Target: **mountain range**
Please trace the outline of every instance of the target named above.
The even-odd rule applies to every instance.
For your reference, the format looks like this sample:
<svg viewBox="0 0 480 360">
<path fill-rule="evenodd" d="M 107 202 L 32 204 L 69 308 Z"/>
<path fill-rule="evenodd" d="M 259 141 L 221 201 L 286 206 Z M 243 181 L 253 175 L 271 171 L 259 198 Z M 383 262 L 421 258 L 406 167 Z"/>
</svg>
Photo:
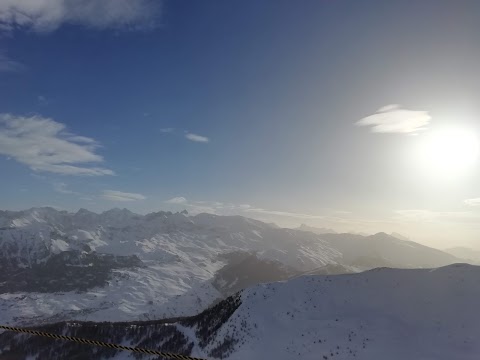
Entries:
<svg viewBox="0 0 480 360">
<path fill-rule="evenodd" d="M 0 211 L 0 322 L 6 324 L 36 324 L 64 320 L 128 321 L 149 320 L 196 315 L 209 306 L 243 289 L 260 283 L 291 279 L 303 274 L 328 274 L 353 273 L 384 266 L 403 268 L 432 268 L 460 262 L 455 256 L 408 240 L 403 240 L 384 233 L 367 236 L 351 234 L 319 234 L 309 231 L 284 228 L 239 216 L 220 216 L 203 213 L 191 217 L 186 211 L 175 213 L 161 211 L 144 215 L 135 214 L 126 209 L 113 209 L 99 214 L 83 209 L 73 213 L 46 207 L 19 211 Z"/>
</svg>

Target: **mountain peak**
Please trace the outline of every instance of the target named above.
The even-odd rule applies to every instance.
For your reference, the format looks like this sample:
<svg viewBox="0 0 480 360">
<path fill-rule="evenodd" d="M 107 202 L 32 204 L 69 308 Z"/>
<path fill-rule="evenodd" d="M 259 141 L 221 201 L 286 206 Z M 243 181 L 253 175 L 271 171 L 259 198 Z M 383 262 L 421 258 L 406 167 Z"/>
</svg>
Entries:
<svg viewBox="0 0 480 360">
<path fill-rule="evenodd" d="M 76 215 L 95 215 L 97 214 L 93 212 L 84 208 L 80 208 L 75 214 Z"/>
<path fill-rule="evenodd" d="M 298 227 L 293 229 L 296 230 L 312 232 L 316 234 L 334 234 L 338 233 L 334 230 L 329 228 L 320 228 L 309 226 L 303 223 Z"/>
<path fill-rule="evenodd" d="M 109 210 L 103 212 L 102 214 L 121 214 L 119 213 L 128 214 L 134 214 L 131 211 L 125 208 L 121 209 L 121 208 L 116 207 Z"/>
<path fill-rule="evenodd" d="M 396 238 L 402 240 L 409 241 L 411 240 L 407 237 L 401 234 L 396 232 L 392 232 L 390 235 Z"/>
<path fill-rule="evenodd" d="M 371 237 L 380 238 L 391 238 L 392 236 L 384 232 L 379 232 L 373 235 L 371 235 Z"/>
</svg>

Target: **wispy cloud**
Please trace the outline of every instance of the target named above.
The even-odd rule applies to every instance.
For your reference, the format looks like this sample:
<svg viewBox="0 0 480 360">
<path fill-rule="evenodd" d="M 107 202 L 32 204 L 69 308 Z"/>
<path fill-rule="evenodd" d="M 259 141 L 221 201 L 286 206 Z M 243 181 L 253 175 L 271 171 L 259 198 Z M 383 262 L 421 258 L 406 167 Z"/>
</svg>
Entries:
<svg viewBox="0 0 480 360">
<path fill-rule="evenodd" d="M 136 193 L 130 193 L 112 190 L 104 190 L 101 196 L 104 199 L 111 201 L 135 201 L 147 199 L 144 195 Z"/>
<path fill-rule="evenodd" d="M 425 130 L 429 123 L 431 118 L 427 111 L 422 111 L 403 109 L 398 105 L 388 105 L 381 108 L 374 114 L 366 117 L 356 122 L 356 126 L 370 126 L 373 133 L 402 133 L 409 134 Z"/>
<path fill-rule="evenodd" d="M 156 0 L 40 0 L 35 1 L 29 0 L 1 0 L 0 5 L 0 30 L 9 31 L 15 28 L 25 28 L 40 32 L 53 31 L 65 23 L 82 25 L 91 28 L 104 29 L 108 28 L 119 29 L 141 29 L 153 27 L 160 11 L 162 1 Z"/>
<path fill-rule="evenodd" d="M 480 221 L 480 215 L 473 212 L 465 211 L 435 211 L 423 209 L 414 209 L 410 210 L 399 210 L 395 211 L 396 215 L 393 220 L 401 221 L 430 223 L 435 222 L 439 222 L 446 223 L 444 222 L 459 223 L 476 223 Z"/>
<path fill-rule="evenodd" d="M 74 194 L 74 192 L 72 190 L 68 189 L 67 184 L 66 184 L 62 182 L 54 182 L 53 185 L 53 189 L 57 192 L 64 194 Z"/>
<path fill-rule="evenodd" d="M 50 102 L 48 98 L 46 96 L 42 95 L 38 95 L 37 97 L 37 101 L 40 106 L 47 106 Z"/>
<path fill-rule="evenodd" d="M 95 197 L 86 195 L 83 195 L 78 198 L 81 200 L 86 201 L 93 202 L 95 201 Z"/>
<path fill-rule="evenodd" d="M 467 205 L 472 206 L 476 206 L 480 207 L 480 198 L 474 198 L 470 199 L 464 200 L 464 203 Z"/>
<path fill-rule="evenodd" d="M 19 62 L 9 58 L 6 54 L 0 52 L 0 72 L 18 72 L 22 71 L 26 69 L 25 65 Z"/>
<path fill-rule="evenodd" d="M 187 139 L 196 142 L 200 142 L 205 143 L 209 142 L 209 138 L 204 136 L 199 135 L 191 133 L 187 133 L 185 136 Z"/>
<path fill-rule="evenodd" d="M 259 208 L 249 208 L 245 209 L 241 209 L 245 212 L 250 213 L 255 213 L 262 214 L 279 216 L 286 217 L 301 219 L 324 219 L 327 217 L 320 215 L 308 214 L 292 212 L 280 211 L 274 210 L 270 210 Z"/>
<path fill-rule="evenodd" d="M 370 232 L 384 231 L 397 228 L 398 224 L 406 224 L 411 227 L 410 221 L 420 222 L 419 216 L 427 216 L 426 212 L 416 211 L 399 211 L 394 218 L 388 219 L 371 219 L 358 217 L 349 212 L 326 208 L 320 213 L 309 213 L 267 209 L 247 204 L 242 204 L 224 203 L 216 201 L 193 201 L 181 196 L 166 201 L 177 210 L 183 209 L 187 209 L 190 214 L 209 213 L 219 215 L 238 215 L 256 219 L 266 222 L 274 222 L 282 226 L 295 227 L 304 222 L 322 227 L 332 227 L 340 231 L 350 231 L 354 229 Z"/>
<path fill-rule="evenodd" d="M 210 213 L 220 215 L 232 214 L 230 210 L 236 209 L 236 206 L 232 204 L 225 204 L 220 202 L 212 201 L 195 201 L 187 200 L 187 197 L 180 196 L 164 201 L 164 202 L 171 205 L 183 208 L 187 208 L 189 212 L 193 214 L 204 213 Z"/>
<path fill-rule="evenodd" d="M 219 215 L 235 214 L 239 214 L 247 216 L 252 216 L 252 214 L 269 215 L 279 216 L 300 219 L 324 219 L 326 216 L 292 212 L 269 210 L 252 206 L 248 204 L 240 204 L 224 203 L 216 201 L 190 201 L 183 197 L 175 197 L 164 202 L 169 204 L 180 205 L 189 209 L 193 213 L 207 212 Z"/>
<path fill-rule="evenodd" d="M 98 163 L 103 161 L 103 157 L 95 153 L 98 143 L 93 139 L 81 136 L 77 136 L 66 131 L 66 126 L 51 119 L 38 116 L 25 117 L 8 114 L 0 114 L 0 153 L 30 167 L 33 171 L 41 171 L 67 175 L 91 176 L 114 175 L 113 171 L 105 168 L 77 166 L 81 164 Z"/>
<path fill-rule="evenodd" d="M 172 204 L 183 204 L 187 203 L 187 201 L 185 197 L 175 197 L 171 199 L 165 201 L 165 203 Z"/>
<path fill-rule="evenodd" d="M 172 133 L 174 130 L 174 128 L 162 128 L 161 127 L 160 132 L 165 133 Z"/>
</svg>

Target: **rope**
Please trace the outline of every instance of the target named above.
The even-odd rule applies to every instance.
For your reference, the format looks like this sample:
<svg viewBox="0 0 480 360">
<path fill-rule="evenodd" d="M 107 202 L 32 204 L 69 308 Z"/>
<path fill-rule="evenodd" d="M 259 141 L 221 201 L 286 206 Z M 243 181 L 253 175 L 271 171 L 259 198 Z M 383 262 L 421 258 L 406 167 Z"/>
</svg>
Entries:
<svg viewBox="0 0 480 360">
<path fill-rule="evenodd" d="M 126 346 L 88 339 L 69 336 L 55 334 L 39 331 L 21 328 L 0 325 L 0 329 L 21 333 L 25 333 L 33 335 L 46 337 L 56 339 L 70 341 L 83 344 L 106 347 L 121 350 L 128 351 L 145 354 L 153 355 L 157 355 L 172 359 L 191 360 L 207 360 L 200 358 L 192 357 L 184 355 L 154 350 Z"/>
</svg>

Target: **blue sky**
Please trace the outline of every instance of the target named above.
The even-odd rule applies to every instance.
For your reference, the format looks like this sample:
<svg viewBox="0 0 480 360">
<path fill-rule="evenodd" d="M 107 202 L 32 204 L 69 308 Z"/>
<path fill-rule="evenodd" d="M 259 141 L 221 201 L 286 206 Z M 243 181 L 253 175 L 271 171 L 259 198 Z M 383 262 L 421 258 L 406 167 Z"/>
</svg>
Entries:
<svg viewBox="0 0 480 360">
<path fill-rule="evenodd" d="M 50 205 L 74 211 L 82 207 L 98 211 L 118 206 L 144 213 L 161 209 L 200 211 L 250 216 L 292 227 L 301 223 L 347 231 L 400 231 L 430 245 L 447 246 L 463 245 L 478 246 L 480 211 L 480 168 L 478 160 L 464 169 L 445 168 L 436 172 L 418 161 L 417 148 L 429 132 L 453 125 L 477 136 L 480 131 L 479 111 L 480 5 L 477 1 L 304 0 L 300 1 L 267 0 L 215 1 L 80 0 L 75 8 L 61 0 L 5 0 L 0 5 L 0 207 L 8 210 Z"/>
</svg>

